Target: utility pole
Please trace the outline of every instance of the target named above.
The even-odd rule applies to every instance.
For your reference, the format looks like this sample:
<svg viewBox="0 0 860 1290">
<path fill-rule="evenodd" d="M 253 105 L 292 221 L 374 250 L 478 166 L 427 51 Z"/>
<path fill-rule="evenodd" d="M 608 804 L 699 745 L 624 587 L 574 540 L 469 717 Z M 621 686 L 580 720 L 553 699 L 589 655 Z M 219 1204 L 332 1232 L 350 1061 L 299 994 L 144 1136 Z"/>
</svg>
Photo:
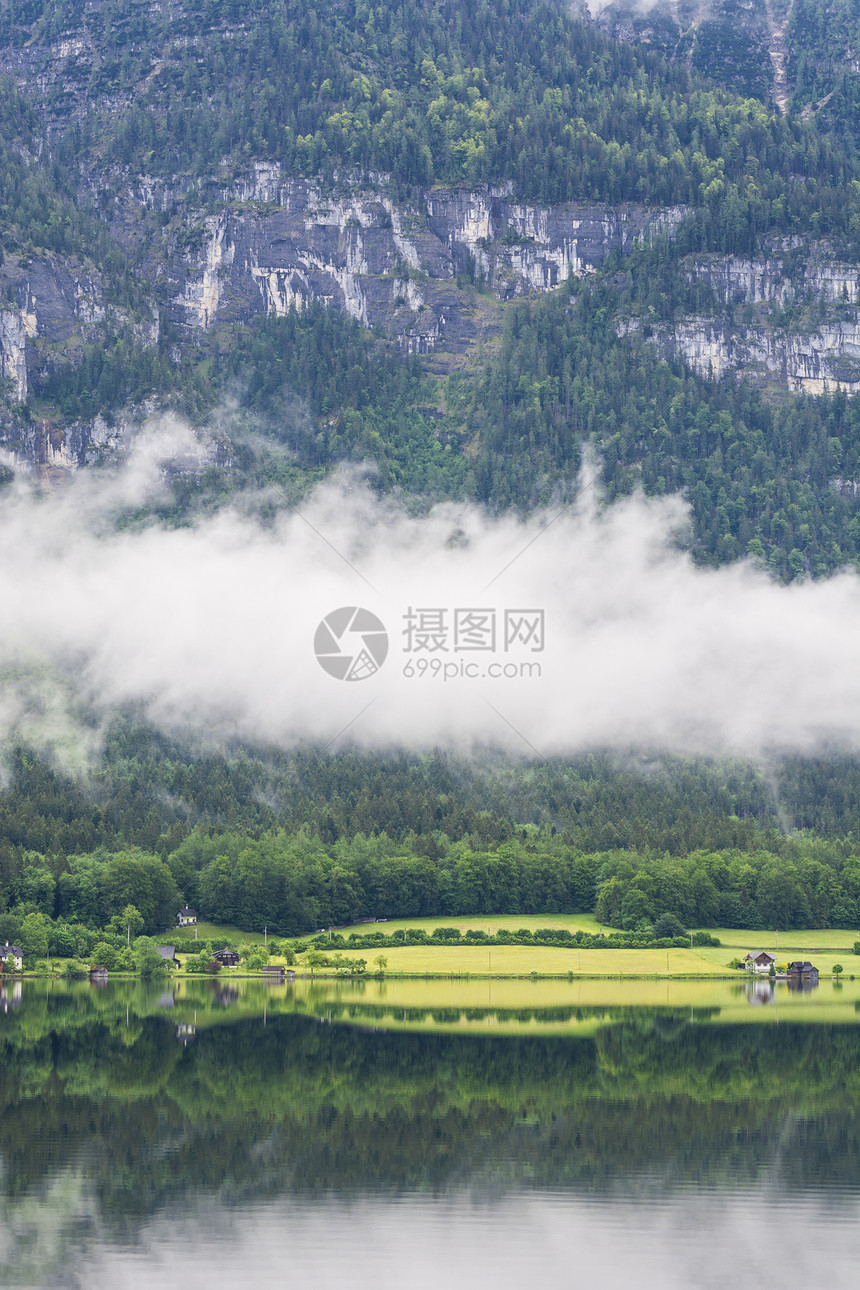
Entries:
<svg viewBox="0 0 860 1290">
<path fill-rule="evenodd" d="M 264 926 L 264 948 L 267 948 L 267 926 Z"/>
</svg>

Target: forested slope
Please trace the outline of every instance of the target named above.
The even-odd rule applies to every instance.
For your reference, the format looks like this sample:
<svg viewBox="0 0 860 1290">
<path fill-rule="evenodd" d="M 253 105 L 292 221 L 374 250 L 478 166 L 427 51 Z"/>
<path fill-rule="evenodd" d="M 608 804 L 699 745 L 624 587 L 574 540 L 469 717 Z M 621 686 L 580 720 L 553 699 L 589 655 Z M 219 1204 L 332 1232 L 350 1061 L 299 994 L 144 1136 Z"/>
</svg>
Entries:
<svg viewBox="0 0 860 1290">
<path fill-rule="evenodd" d="M 818 0 L 774 7 L 786 25 L 789 100 L 782 111 L 754 50 L 766 27 L 732 30 L 730 5 L 687 37 L 648 14 L 652 29 L 595 22 L 552 0 L 303 3 L 239 0 L 229 4 L 11 0 L 0 12 L 1 437 L 18 462 L 61 473 L 120 457 L 144 415 L 172 408 L 218 442 L 203 469 L 176 473 L 169 501 L 123 522 L 191 524 L 199 513 L 266 491 L 266 508 L 293 501 L 341 462 L 374 463 L 379 491 L 400 490 L 417 508 L 450 497 L 523 512 L 572 493 L 585 448 L 594 450 L 609 502 L 641 486 L 651 496 L 680 491 L 691 504 L 693 558 L 709 567 L 752 556 L 783 581 L 823 577 L 860 560 L 860 314 L 860 161 L 852 6 Z M 383 834 L 420 856 L 468 838 L 470 849 L 496 852 L 530 826 L 582 853 L 782 852 L 793 827 L 818 831 L 833 842 L 836 870 L 856 846 L 859 815 L 854 761 L 778 762 L 769 769 L 672 761 L 656 776 L 599 756 L 537 768 L 315 756 L 231 747 L 209 758 L 140 731 L 126 714 L 85 787 L 61 778 L 22 747 L 0 799 L 5 880 L 0 910 L 28 903 L 15 883 L 30 851 L 60 880 L 71 857 L 136 847 L 165 859 L 196 827 L 241 838 L 303 830 L 325 847 Z M 678 334 L 713 328 L 839 347 L 838 362 L 799 386 L 765 363 L 725 374 L 687 361 Z M 586 257 L 579 224 L 612 230 Z M 437 210 L 444 198 L 463 218 L 453 232 Z M 312 290 L 307 268 L 316 255 L 329 276 Z M 230 276 L 244 254 L 244 297 Z M 449 331 L 424 325 L 447 310 Z"/>
</svg>

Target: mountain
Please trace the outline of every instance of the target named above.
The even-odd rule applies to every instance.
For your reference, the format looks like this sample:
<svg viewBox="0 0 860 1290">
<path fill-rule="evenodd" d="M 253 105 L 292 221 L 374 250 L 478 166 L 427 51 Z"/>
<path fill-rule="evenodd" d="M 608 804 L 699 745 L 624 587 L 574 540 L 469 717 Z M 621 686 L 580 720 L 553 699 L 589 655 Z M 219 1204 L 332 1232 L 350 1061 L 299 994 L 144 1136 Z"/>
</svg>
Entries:
<svg viewBox="0 0 860 1290">
<path fill-rule="evenodd" d="M 0 370 L 7 386 L 1 428 L 6 445 L 50 475 L 110 456 L 146 412 L 172 404 L 201 425 L 237 381 L 256 424 L 271 426 L 271 410 L 258 406 L 279 334 L 260 325 L 317 301 L 377 332 L 361 361 L 401 387 L 390 353 L 422 357 L 395 401 L 419 423 L 407 444 L 373 396 L 340 397 L 337 433 L 326 430 L 317 374 L 295 375 L 280 395 L 309 402 L 312 451 L 298 452 L 298 471 L 366 453 L 366 422 L 383 426 L 371 450 L 394 481 L 415 492 L 485 496 L 490 502 L 532 504 L 577 461 L 581 417 L 565 395 L 565 450 L 541 466 L 538 487 L 494 490 L 499 446 L 489 441 L 482 391 L 516 302 L 585 281 L 616 314 L 603 348 L 637 350 L 640 336 L 678 373 L 698 372 L 708 408 L 727 401 L 710 377 L 743 378 L 764 389 L 767 417 L 799 416 L 840 447 L 835 461 L 805 458 L 798 470 L 827 511 L 856 492 L 854 418 L 829 401 L 785 401 L 784 394 L 852 392 L 860 380 L 860 338 L 855 307 L 860 276 L 860 164 L 856 144 L 856 22 L 833 0 L 655 7 L 637 14 L 612 5 L 596 17 L 557 3 L 491 0 L 476 4 L 252 3 L 43 3 L 10 1 L 0 15 L 3 135 L 0 187 Z M 858 552 L 838 523 L 809 552 L 793 541 L 804 571 L 816 572 Z M 650 481 L 649 460 L 660 446 L 658 417 L 651 446 L 628 476 L 674 487 L 661 465 Z M 640 281 L 663 275 L 655 303 L 620 268 L 634 251 Z M 442 442 L 459 460 L 439 479 L 429 465 Z M 237 454 L 221 441 L 209 454 L 213 470 L 235 462 Z M 346 325 L 333 348 L 357 344 Z"/>
<path fill-rule="evenodd" d="M 6 0 L 0 9 L 0 438 L 0 484 L 29 468 L 53 488 L 72 472 L 119 459 L 146 418 L 171 409 L 196 428 L 202 450 L 175 465 L 154 518 L 170 526 L 237 500 L 288 505 L 342 462 L 374 464 L 374 486 L 418 510 L 440 499 L 473 499 L 492 512 L 526 512 L 573 492 L 587 450 L 598 460 L 605 496 L 682 494 L 690 505 L 692 557 L 711 568 L 751 558 L 788 583 L 860 565 L 860 22 L 848 0 L 746 0 L 593 7 L 553 0 L 225 0 Z M 0 861 L 17 875 L 26 849 L 53 856 L 60 874 L 67 854 L 134 844 L 171 855 L 195 826 L 252 832 L 306 829 L 333 848 L 341 838 L 384 833 L 430 860 L 456 836 L 498 850 L 527 825 L 591 850 L 773 849 L 794 825 L 828 835 L 840 866 L 859 827 L 855 761 L 781 763 L 776 770 L 703 762 L 641 767 L 585 755 L 578 764 L 482 770 L 440 758 L 331 757 L 236 748 L 195 754 L 124 718 L 111 727 L 93 798 L 22 751 L 0 800 Z"/>
</svg>

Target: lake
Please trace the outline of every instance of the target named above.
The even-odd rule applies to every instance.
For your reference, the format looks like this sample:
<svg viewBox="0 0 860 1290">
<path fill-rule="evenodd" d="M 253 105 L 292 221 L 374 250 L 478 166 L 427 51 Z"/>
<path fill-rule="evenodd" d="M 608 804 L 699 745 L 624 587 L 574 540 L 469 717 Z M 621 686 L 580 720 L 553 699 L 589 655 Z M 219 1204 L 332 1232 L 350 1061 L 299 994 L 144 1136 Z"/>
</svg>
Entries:
<svg viewBox="0 0 860 1290">
<path fill-rule="evenodd" d="M 788 1287 L 855 1287 L 860 1249 L 860 982 L 824 982 L 810 993 L 743 979 L 728 981 L 302 981 L 282 986 L 250 981 L 111 982 L 103 986 L 10 982 L 0 989 L 0 1286 L 80 1288 L 314 1286 L 378 1290 L 569 1284 L 586 1287 L 723 1287 L 742 1279 Z"/>
</svg>

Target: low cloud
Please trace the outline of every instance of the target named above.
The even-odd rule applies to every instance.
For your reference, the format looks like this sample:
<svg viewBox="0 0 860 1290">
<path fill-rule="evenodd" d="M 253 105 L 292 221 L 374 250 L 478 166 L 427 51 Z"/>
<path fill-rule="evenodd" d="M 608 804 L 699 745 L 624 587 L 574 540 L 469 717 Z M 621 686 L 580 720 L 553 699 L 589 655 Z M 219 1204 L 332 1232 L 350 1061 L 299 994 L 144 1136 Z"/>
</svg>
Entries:
<svg viewBox="0 0 860 1290">
<path fill-rule="evenodd" d="M 0 513 L 0 677 L 0 738 L 22 732 L 85 756 L 93 747 L 96 725 L 121 705 L 133 704 L 166 730 L 280 743 L 425 748 L 443 743 L 465 751 L 492 744 L 529 757 L 571 754 L 593 747 L 761 756 L 766 751 L 860 748 L 860 579 L 853 573 L 785 588 L 748 564 L 702 571 L 678 545 L 688 523 L 683 500 L 633 497 L 603 510 L 592 480 L 585 476 L 576 505 L 529 518 L 491 518 L 476 506 L 445 504 L 418 518 L 391 500 L 380 501 L 357 477 L 341 475 L 269 525 L 230 507 L 179 530 L 155 524 L 117 530 L 118 513 L 158 496 L 166 455 L 194 456 L 193 438 L 173 423 L 143 436 L 127 464 L 116 473 L 82 472 L 58 493 L 44 497 L 23 482 L 11 486 Z M 349 665 L 366 679 L 340 680 L 318 662 L 320 621 L 341 607 L 363 608 L 380 620 L 388 636 L 385 660 L 378 631 L 363 629 L 340 638 Z"/>
</svg>

